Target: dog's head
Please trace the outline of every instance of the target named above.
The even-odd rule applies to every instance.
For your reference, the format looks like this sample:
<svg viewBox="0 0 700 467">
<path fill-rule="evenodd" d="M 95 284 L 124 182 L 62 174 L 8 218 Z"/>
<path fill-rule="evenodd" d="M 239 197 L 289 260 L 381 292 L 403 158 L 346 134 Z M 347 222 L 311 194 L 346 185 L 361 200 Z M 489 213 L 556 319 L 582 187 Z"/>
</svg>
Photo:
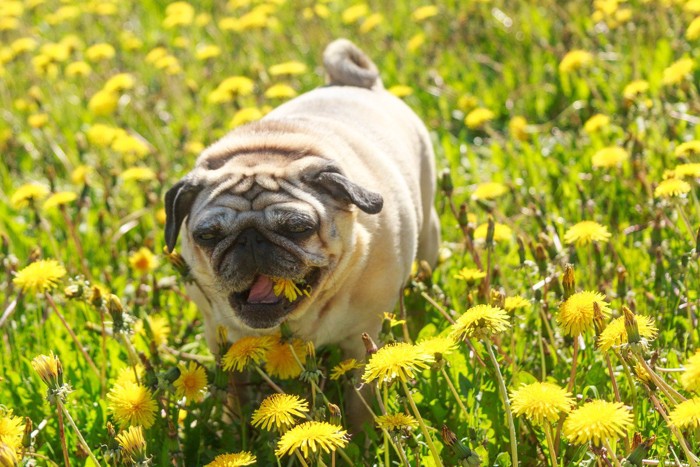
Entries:
<svg viewBox="0 0 700 467">
<path fill-rule="evenodd" d="M 188 261 L 197 283 L 220 295 L 218 301 L 228 301 L 234 317 L 249 328 L 262 329 L 276 326 L 295 310 L 303 311 L 323 289 L 351 236 L 357 208 L 369 214 L 378 213 L 382 207 L 382 197 L 348 179 L 336 164 L 316 151 L 315 143 L 298 134 L 273 132 L 262 122 L 240 132 L 234 132 L 206 149 L 197 161 L 195 169 L 172 187 L 165 195 L 166 220 L 165 237 L 168 250 L 173 250 L 181 230 L 183 255 Z M 279 279 L 291 281 L 302 291 L 308 292 L 291 301 L 274 288 Z"/>
</svg>

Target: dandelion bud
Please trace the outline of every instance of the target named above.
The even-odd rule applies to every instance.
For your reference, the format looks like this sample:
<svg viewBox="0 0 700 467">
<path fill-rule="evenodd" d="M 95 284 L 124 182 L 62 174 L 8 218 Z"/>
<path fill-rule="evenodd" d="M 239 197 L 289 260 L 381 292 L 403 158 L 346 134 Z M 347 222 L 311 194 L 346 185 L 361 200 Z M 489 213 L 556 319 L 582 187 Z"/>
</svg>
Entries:
<svg viewBox="0 0 700 467">
<path fill-rule="evenodd" d="M 495 226 L 495 222 L 492 216 L 489 216 L 487 226 L 487 231 L 485 239 L 487 247 L 492 247 L 494 243 Z"/>
<path fill-rule="evenodd" d="M 217 341 L 218 351 L 219 355 L 223 356 L 229 349 L 230 345 L 228 338 L 228 329 L 223 326 L 217 326 Z"/>
<path fill-rule="evenodd" d="M 440 188 L 448 197 L 452 195 L 454 188 L 453 182 L 451 176 L 451 171 L 446 168 L 441 172 L 440 177 Z"/>
<path fill-rule="evenodd" d="M 564 300 L 568 299 L 572 295 L 575 293 L 576 284 L 575 283 L 575 279 L 574 268 L 572 264 L 566 264 L 564 270 L 564 274 L 563 278 L 562 283 L 564 290 Z"/>
<path fill-rule="evenodd" d="M 163 252 L 165 256 L 167 261 L 179 272 L 182 277 L 188 278 L 190 274 L 190 268 L 184 259 L 181 254 L 174 250 L 169 252 L 166 245 L 163 249 Z"/>
<path fill-rule="evenodd" d="M 540 242 L 535 245 L 534 255 L 536 264 L 537 264 L 538 268 L 541 273 L 545 273 L 547 268 L 547 257 L 545 247 Z"/>
<path fill-rule="evenodd" d="M 469 222 L 468 217 L 467 208 L 466 204 L 461 204 L 459 209 L 458 218 L 458 223 L 462 229 L 467 227 Z"/>
<path fill-rule="evenodd" d="M 371 356 L 372 355 L 378 351 L 378 348 L 370 336 L 366 333 L 362 333 L 361 338 L 362 336 L 363 343 L 365 347 L 367 357 Z"/>
<path fill-rule="evenodd" d="M 101 291 L 98 287 L 94 286 L 93 286 L 91 290 L 89 300 L 92 305 L 96 308 L 99 309 L 103 304 L 104 303 Z"/>
<path fill-rule="evenodd" d="M 520 264 L 520 265 L 524 265 L 526 261 L 526 254 L 525 245 L 524 241 L 522 237 L 518 235 L 516 241 L 517 239 L 518 249 L 518 253 Z"/>
<path fill-rule="evenodd" d="M 632 453 L 624 460 L 631 466 L 642 467 L 643 463 L 643 459 L 647 458 L 647 454 L 656 439 L 657 438 L 653 435 L 648 439 L 644 441 L 641 441 L 641 436 L 639 433 L 635 433 L 634 438 L 634 449 Z"/>
<path fill-rule="evenodd" d="M 627 307 L 623 305 L 622 309 L 624 317 L 625 330 L 627 334 L 628 343 L 631 345 L 638 344 L 641 340 L 637 320 L 634 313 Z"/>
<path fill-rule="evenodd" d="M 497 289 L 491 289 L 490 294 L 490 301 L 492 306 L 504 309 L 505 307 L 505 292 L 501 289 L 495 290 Z"/>
<path fill-rule="evenodd" d="M 285 321 L 280 324 L 281 342 L 287 343 L 292 341 L 293 337 L 293 333 L 288 323 L 288 322 Z"/>
<path fill-rule="evenodd" d="M 616 272 L 617 272 L 617 297 L 625 297 L 627 293 L 627 272 L 626 268 L 622 265 L 618 265 Z"/>
<path fill-rule="evenodd" d="M 328 403 L 329 419 L 329 423 L 340 426 L 342 420 L 342 416 L 340 408 L 336 405 L 332 403 Z"/>
<path fill-rule="evenodd" d="M 106 307 L 112 318 L 113 324 L 113 329 L 114 333 L 121 332 L 124 328 L 125 321 L 124 320 L 124 311 L 123 306 L 118 296 L 113 294 L 109 294 L 106 299 Z"/>
<path fill-rule="evenodd" d="M 56 388 L 62 386 L 62 376 L 63 370 L 60 361 L 51 351 L 48 356 L 44 355 L 39 355 L 32 360 L 32 365 L 34 369 L 39 375 L 43 382 L 50 388 Z"/>
<path fill-rule="evenodd" d="M 71 284 L 64 289 L 64 293 L 67 299 L 78 299 L 83 296 L 84 290 L 82 284 Z"/>
<path fill-rule="evenodd" d="M 477 467 L 481 465 L 481 460 L 477 454 L 462 443 L 450 429 L 445 425 L 443 425 L 441 433 L 443 441 L 452 451 L 459 460 L 459 465 L 467 467 Z"/>
<path fill-rule="evenodd" d="M 304 370 L 299 377 L 302 381 L 308 382 L 312 382 L 318 383 L 322 377 L 322 373 L 318 367 L 318 363 L 316 359 L 315 348 L 313 342 L 307 342 L 307 347 L 306 352 L 307 357 L 304 365 L 305 369 Z"/>
<path fill-rule="evenodd" d="M 593 322 L 596 336 L 600 336 L 603 331 L 604 331 L 606 327 L 605 318 L 603 314 L 600 306 L 598 302 L 594 301 L 593 304 Z"/>
<path fill-rule="evenodd" d="M 146 442 L 143 433 L 143 428 L 140 426 L 131 426 L 126 430 L 121 432 L 116 438 L 117 441 L 124 451 L 125 455 L 131 458 L 132 462 L 142 461 L 145 460 L 146 450 Z"/>
</svg>

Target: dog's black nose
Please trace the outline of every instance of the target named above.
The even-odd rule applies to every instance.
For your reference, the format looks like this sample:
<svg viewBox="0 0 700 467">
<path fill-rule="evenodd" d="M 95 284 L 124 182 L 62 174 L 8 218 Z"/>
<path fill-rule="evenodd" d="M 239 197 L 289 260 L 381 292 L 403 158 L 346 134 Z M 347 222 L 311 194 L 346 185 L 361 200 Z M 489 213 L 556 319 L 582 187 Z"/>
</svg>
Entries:
<svg viewBox="0 0 700 467">
<path fill-rule="evenodd" d="M 247 228 L 241 232 L 238 236 L 236 240 L 236 244 L 242 246 L 248 246 L 252 247 L 267 240 L 263 237 L 257 229 L 253 228 Z"/>
</svg>

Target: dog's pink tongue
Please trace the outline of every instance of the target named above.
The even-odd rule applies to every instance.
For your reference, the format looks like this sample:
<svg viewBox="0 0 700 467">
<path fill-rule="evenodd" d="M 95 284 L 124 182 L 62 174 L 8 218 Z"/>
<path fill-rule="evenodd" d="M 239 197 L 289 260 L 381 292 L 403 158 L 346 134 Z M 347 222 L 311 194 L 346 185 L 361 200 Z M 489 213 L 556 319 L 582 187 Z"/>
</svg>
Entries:
<svg viewBox="0 0 700 467">
<path fill-rule="evenodd" d="M 279 299 L 274 293 L 274 285 L 272 281 L 269 277 L 262 275 L 258 276 L 250 290 L 247 300 L 248 303 L 276 303 Z"/>
</svg>

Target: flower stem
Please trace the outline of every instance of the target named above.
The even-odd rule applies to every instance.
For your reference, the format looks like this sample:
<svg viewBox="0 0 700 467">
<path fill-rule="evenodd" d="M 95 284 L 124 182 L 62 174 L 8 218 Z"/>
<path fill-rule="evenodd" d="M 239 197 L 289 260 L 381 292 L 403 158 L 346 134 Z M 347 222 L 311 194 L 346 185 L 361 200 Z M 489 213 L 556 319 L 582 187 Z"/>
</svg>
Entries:
<svg viewBox="0 0 700 467">
<path fill-rule="evenodd" d="M 83 347 L 78 338 L 59 310 L 57 306 L 49 293 L 45 292 L 45 296 L 51 307 L 62 323 L 71 337 L 79 351 L 83 354 L 88 364 L 98 377 L 98 379 L 101 375 L 100 371 L 97 367 L 94 362 L 86 351 Z"/>
<path fill-rule="evenodd" d="M 435 446 L 424 422 L 424 421 L 419 412 L 409 389 L 405 381 L 401 381 L 405 393 L 408 401 L 421 429 L 436 465 L 442 467 L 443 464 Z"/>
<path fill-rule="evenodd" d="M 689 464 L 692 467 L 698 467 L 698 463 L 700 460 L 689 449 L 686 443 L 685 438 L 682 433 L 678 431 L 677 427 L 671 422 L 666 413 L 660 400 L 653 394 L 649 392 L 649 396 L 656 410 L 662 417 L 678 441 L 685 454 Z"/>
<path fill-rule="evenodd" d="M 296 450 L 294 451 L 296 455 L 303 467 L 309 467 L 308 465 L 301 454 L 298 449 L 294 449 Z"/>
<path fill-rule="evenodd" d="M 552 434 L 552 428 L 549 422 L 545 422 L 544 426 L 544 430 L 549 451 L 551 462 L 551 467 L 558 467 L 557 453 L 554 442 Z"/>
<path fill-rule="evenodd" d="M 61 400 L 57 398 L 57 403 L 59 407 L 63 412 L 68 422 L 71 426 L 75 432 L 78 438 L 79 442 L 82 446 L 87 454 L 96 465 L 100 465 L 98 461 L 92 452 L 89 446 L 83 437 L 72 417 Z"/>
<path fill-rule="evenodd" d="M 609 443 L 607 439 L 603 438 L 602 439 L 602 443 L 606 449 L 608 453 L 608 459 L 612 461 L 613 465 L 616 467 L 621 467 L 621 465 L 613 449 L 611 448 Z"/>
<path fill-rule="evenodd" d="M 265 372 L 257 365 L 253 366 L 257 372 L 270 387 L 276 392 L 280 394 L 285 394 L 284 390 L 280 388 L 277 384 L 273 382 Z"/>
<path fill-rule="evenodd" d="M 441 371 L 450 390 L 465 416 L 465 420 L 469 420 L 469 414 L 460 397 L 448 374 L 443 366 L 440 367 Z"/>
<path fill-rule="evenodd" d="M 59 436 L 61 444 L 65 466 L 70 467 L 70 463 L 65 435 L 64 425 L 63 418 L 63 413 L 61 409 L 61 404 L 59 400 L 59 396 L 57 396 L 55 400 L 56 400 L 56 404 L 58 420 Z"/>
<path fill-rule="evenodd" d="M 483 341 L 495 370 L 497 379 L 502 397 L 503 397 L 507 421 L 509 427 L 512 461 L 512 465 L 516 467 L 518 466 L 518 461 L 517 442 L 514 423 L 508 395 L 503 377 L 500 370 L 500 367 L 495 356 L 491 342 L 487 339 L 484 339 Z"/>
<path fill-rule="evenodd" d="M 685 398 L 667 383 L 651 368 L 643 357 L 636 352 L 633 352 L 634 355 L 656 385 L 669 399 L 673 405 L 677 404 L 686 400 Z"/>
</svg>

